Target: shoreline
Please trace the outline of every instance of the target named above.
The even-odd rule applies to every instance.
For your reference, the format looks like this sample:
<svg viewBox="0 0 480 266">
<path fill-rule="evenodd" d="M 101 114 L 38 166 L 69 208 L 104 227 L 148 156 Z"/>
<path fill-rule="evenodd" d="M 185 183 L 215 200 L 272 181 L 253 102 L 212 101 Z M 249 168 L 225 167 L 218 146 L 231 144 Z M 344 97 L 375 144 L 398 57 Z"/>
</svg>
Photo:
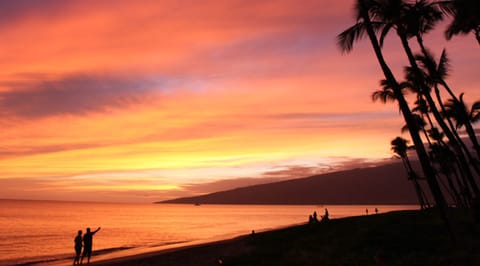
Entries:
<svg viewBox="0 0 480 266">
<path fill-rule="evenodd" d="M 214 251 L 212 250 L 223 251 L 220 253 L 224 254 L 226 249 L 231 246 L 238 246 L 243 245 L 245 241 L 251 236 L 247 235 L 243 235 L 232 238 L 199 243 L 192 243 L 187 245 L 176 247 L 171 247 L 161 250 L 142 253 L 109 259 L 95 261 L 93 257 L 90 265 L 137 265 L 145 263 L 147 261 L 153 262 L 159 260 L 165 261 L 165 257 L 175 255 L 188 253 L 192 260 L 192 264 L 198 262 L 198 258 L 205 250 Z M 212 258 L 212 262 L 222 258 L 222 256 L 213 256 L 213 252 L 209 252 L 209 256 L 215 257 L 215 259 Z M 154 265 L 171 265 L 169 264 L 159 263 Z M 278 230 L 276 229 L 271 231 Z"/>
<path fill-rule="evenodd" d="M 135 261 L 142 260 L 147 260 L 166 255 L 179 252 L 183 252 L 192 253 L 193 256 L 197 257 L 198 255 L 195 250 L 207 248 L 208 249 L 215 248 L 219 250 L 225 250 L 225 247 L 229 245 L 237 245 L 243 242 L 249 238 L 252 234 L 240 234 L 225 238 L 220 236 L 211 238 L 191 241 L 187 241 L 147 247 L 126 247 L 110 248 L 115 251 L 109 253 L 108 250 L 102 250 L 93 251 L 90 264 L 85 263 L 81 265 L 139 265 Z M 51 266 L 61 266 L 72 265 L 73 259 L 73 255 L 56 259 L 50 259 L 42 261 L 35 261 L 19 264 L 20 265 Z M 307 223 L 298 223 L 270 229 L 264 229 L 255 231 L 255 234 L 259 234 L 273 232 L 290 228 L 301 226 Z M 193 261 L 191 265 L 197 265 Z M 169 264 L 160 264 L 163 265 L 171 265 Z M 155 263 L 151 265 L 158 265 Z"/>
<path fill-rule="evenodd" d="M 458 239 L 467 245 L 458 245 L 449 239 L 443 223 L 435 210 L 394 211 L 375 215 L 355 216 L 333 219 L 326 222 L 311 224 L 306 223 L 220 240 L 169 248 L 163 250 L 103 260 L 98 256 L 93 256 L 91 265 L 107 265 L 111 266 L 122 265 L 194 266 L 213 265 L 353 265 L 375 265 L 380 260 L 386 265 L 480 265 L 480 224 L 474 224 L 471 215 L 463 210 L 453 209 Z"/>
</svg>

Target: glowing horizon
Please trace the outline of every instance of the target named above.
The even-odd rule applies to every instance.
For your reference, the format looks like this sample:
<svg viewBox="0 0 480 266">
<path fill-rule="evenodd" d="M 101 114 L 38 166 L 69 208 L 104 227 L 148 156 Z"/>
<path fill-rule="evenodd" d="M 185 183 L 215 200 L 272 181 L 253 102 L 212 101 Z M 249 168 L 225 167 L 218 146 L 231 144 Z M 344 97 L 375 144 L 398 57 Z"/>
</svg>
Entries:
<svg viewBox="0 0 480 266">
<path fill-rule="evenodd" d="M 243 1 L 204 1 L 200 4 L 182 5 L 175 1 L 104 1 L 98 2 L 49 0 L 0 4 L 1 10 L 7 14 L 0 22 L 2 60 L 0 64 L 0 148 L 0 198 L 64 199 L 153 201 L 196 192 L 187 188 L 193 184 L 213 183 L 223 179 L 264 178 L 271 172 L 300 168 L 306 170 L 282 176 L 291 178 L 355 164 L 359 161 L 380 161 L 391 157 L 389 141 L 399 135 L 403 122 L 395 104 L 372 103 L 370 97 L 382 76 L 368 42 L 358 43 L 350 56 L 342 55 L 335 43 L 336 35 L 354 23 L 352 13 L 353 1 L 259 1 L 247 4 Z M 453 64 L 450 81 L 458 92 L 465 92 L 468 102 L 480 99 L 478 69 L 480 54 L 473 36 L 456 37 L 450 42 L 445 41 L 440 28 L 426 38 L 426 44 L 438 55 L 445 46 Z M 387 59 L 400 77 L 405 58 L 393 35 L 385 42 Z"/>
</svg>

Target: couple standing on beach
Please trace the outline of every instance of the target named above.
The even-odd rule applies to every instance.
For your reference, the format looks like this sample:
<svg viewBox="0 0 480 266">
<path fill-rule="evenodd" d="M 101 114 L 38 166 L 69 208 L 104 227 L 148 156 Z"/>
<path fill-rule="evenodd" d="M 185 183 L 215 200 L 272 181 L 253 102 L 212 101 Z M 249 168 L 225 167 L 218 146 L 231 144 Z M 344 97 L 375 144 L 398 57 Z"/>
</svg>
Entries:
<svg viewBox="0 0 480 266">
<path fill-rule="evenodd" d="M 101 229 L 99 226 L 95 231 L 91 232 L 89 227 L 86 229 L 86 233 L 84 234 L 82 239 L 82 232 L 83 231 L 79 230 L 77 235 L 74 240 L 75 245 L 75 249 L 76 255 L 73 264 L 82 264 L 83 262 L 84 257 L 87 256 L 87 263 L 89 263 L 92 252 L 93 235 Z M 80 260 L 80 256 L 82 249 L 82 245 L 83 247 L 83 252 Z M 83 246 L 82 244 L 83 241 Z"/>
</svg>

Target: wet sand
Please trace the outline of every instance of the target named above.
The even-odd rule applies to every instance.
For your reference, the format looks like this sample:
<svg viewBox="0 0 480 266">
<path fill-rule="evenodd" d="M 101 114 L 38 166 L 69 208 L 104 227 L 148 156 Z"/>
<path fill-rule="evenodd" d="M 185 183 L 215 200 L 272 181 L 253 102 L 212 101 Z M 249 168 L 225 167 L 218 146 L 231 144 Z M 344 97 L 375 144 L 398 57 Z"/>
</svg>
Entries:
<svg viewBox="0 0 480 266">
<path fill-rule="evenodd" d="M 91 265 L 157 265 L 161 266 L 174 265 L 178 266 L 181 265 L 196 265 L 200 266 L 205 265 L 221 265 L 228 262 L 229 258 L 240 256 L 247 253 L 249 250 L 247 243 L 252 236 L 242 236 L 231 239 L 219 241 L 175 248 L 148 253 L 117 258 L 106 260 L 96 261 L 93 256 Z"/>
</svg>

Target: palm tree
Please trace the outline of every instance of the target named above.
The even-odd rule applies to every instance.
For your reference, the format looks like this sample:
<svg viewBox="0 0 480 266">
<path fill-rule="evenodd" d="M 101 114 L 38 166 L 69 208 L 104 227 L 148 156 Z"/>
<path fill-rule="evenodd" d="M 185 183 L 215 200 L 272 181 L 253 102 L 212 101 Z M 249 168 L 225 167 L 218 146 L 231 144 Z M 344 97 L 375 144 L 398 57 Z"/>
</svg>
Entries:
<svg viewBox="0 0 480 266">
<path fill-rule="evenodd" d="M 393 90 L 393 84 L 390 84 L 388 80 L 384 79 L 380 81 L 381 88 L 383 89 L 374 92 L 371 97 L 374 102 L 379 101 L 383 103 L 391 102 L 395 102 L 396 100 L 395 94 Z M 400 83 L 401 89 L 406 88 L 401 86 L 402 85 Z"/>
<path fill-rule="evenodd" d="M 447 14 L 452 16 L 452 21 L 447 27 L 445 34 L 447 39 L 449 40 L 455 35 L 462 34 L 466 34 L 473 33 L 479 44 L 480 44 L 480 1 L 476 0 L 452 0 L 448 1 L 441 1 L 443 9 Z"/>
<path fill-rule="evenodd" d="M 451 143 L 456 146 L 456 150 L 460 152 L 459 156 L 463 157 L 460 146 L 457 142 L 457 139 L 443 119 L 441 113 L 437 108 L 434 100 L 430 93 L 431 90 L 427 83 L 425 74 L 419 67 L 413 52 L 408 41 L 412 37 L 416 36 L 417 40 L 421 40 L 421 36 L 432 28 L 434 24 L 439 18 L 439 16 L 431 15 L 424 18 L 415 16 L 435 13 L 435 8 L 426 4 L 421 5 L 421 9 L 427 10 L 428 6 L 430 11 L 418 12 L 418 5 L 413 5 L 408 3 L 403 0 L 376 0 L 374 7 L 374 16 L 385 24 L 382 33 L 383 38 L 391 29 L 395 29 L 398 37 L 399 37 L 411 67 L 407 67 L 407 77 L 410 83 L 415 85 L 411 87 L 418 93 L 424 96 L 436 121 Z M 469 179 L 476 194 L 480 193 L 478 188 L 471 175 L 470 168 L 465 171 L 470 174 Z M 464 167 L 468 168 L 465 157 L 460 161 L 464 163 Z M 429 18 L 433 22 L 427 23 Z M 427 50 L 423 47 L 424 52 Z"/>
<path fill-rule="evenodd" d="M 426 80 L 434 88 L 436 97 L 442 111 L 445 115 L 446 112 L 438 86 L 441 85 L 448 93 L 452 98 L 453 101 L 458 102 L 459 100 L 453 92 L 445 80 L 448 75 L 449 65 L 449 61 L 445 48 L 440 57 L 438 65 L 432 55 L 427 50 L 423 51 L 423 55 L 417 55 L 416 58 L 424 72 Z M 450 117 L 446 117 L 448 123 L 451 130 L 458 142 L 462 147 L 469 158 L 471 157 L 470 152 L 466 147 L 464 143 L 457 133 L 453 124 Z"/>
<path fill-rule="evenodd" d="M 383 73 L 391 86 L 405 120 L 409 127 L 409 131 L 425 176 L 436 203 L 440 210 L 441 214 L 448 226 L 449 224 L 446 214 L 446 209 L 447 205 L 443 194 L 440 189 L 433 167 L 430 163 L 429 158 L 419 134 L 415 129 L 415 120 L 404 96 L 402 90 L 393 73 L 385 61 L 379 42 L 375 33 L 382 28 L 382 23 L 376 21 L 372 21 L 370 17 L 372 10 L 376 3 L 372 0 L 357 0 L 355 8 L 357 17 L 357 23 L 337 36 L 337 41 L 343 52 L 348 52 L 352 50 L 354 42 L 362 38 L 366 35 L 369 37 L 371 44 Z"/>
<path fill-rule="evenodd" d="M 441 85 L 449 94 L 454 102 L 458 102 L 459 100 L 448 85 L 445 79 L 448 75 L 449 65 L 449 61 L 445 49 L 443 50 L 437 65 L 432 55 L 425 49 L 422 55 L 417 55 L 416 58 L 423 70 L 427 81 L 434 89 L 436 97 L 443 114 L 447 113 L 440 94 L 439 85 Z M 451 141 L 450 143 L 456 151 L 460 165 L 462 165 L 461 170 L 462 173 L 466 174 L 470 184 L 475 193 L 479 194 L 478 186 L 470 170 L 467 158 L 474 170 L 480 175 L 480 167 L 463 141 L 460 137 L 450 117 L 445 117 L 450 129 L 456 140 L 456 142 Z"/>
<path fill-rule="evenodd" d="M 421 209 L 424 209 L 425 207 L 429 207 L 428 199 L 426 197 L 418 181 L 418 176 L 415 172 L 410 162 L 407 153 L 408 147 L 407 143 L 409 142 L 407 140 L 400 137 L 397 137 L 391 141 L 391 149 L 398 157 L 402 159 L 402 162 L 407 172 L 408 178 L 410 180 L 413 182 L 414 186 Z"/>
<path fill-rule="evenodd" d="M 416 17 L 424 14 L 419 11 L 418 5 L 412 5 L 407 3 L 403 0 L 378 0 L 375 6 L 375 16 L 385 24 L 382 33 L 383 38 L 391 29 L 395 29 L 397 34 L 401 41 L 403 47 L 410 63 L 411 67 L 407 68 L 407 77 L 415 89 L 417 93 L 422 94 L 427 102 L 433 115 L 450 140 L 455 138 L 444 122 L 440 112 L 439 112 L 433 99 L 430 94 L 430 89 L 426 83 L 425 76 L 418 66 L 413 52 L 409 44 L 408 40 L 415 36 L 420 36 L 432 29 L 435 21 L 439 21 L 437 16 L 431 16 L 433 21 L 429 22 L 428 18 Z M 423 9 L 429 5 L 423 4 Z M 428 14 L 430 12 L 423 12 Z"/>
</svg>

